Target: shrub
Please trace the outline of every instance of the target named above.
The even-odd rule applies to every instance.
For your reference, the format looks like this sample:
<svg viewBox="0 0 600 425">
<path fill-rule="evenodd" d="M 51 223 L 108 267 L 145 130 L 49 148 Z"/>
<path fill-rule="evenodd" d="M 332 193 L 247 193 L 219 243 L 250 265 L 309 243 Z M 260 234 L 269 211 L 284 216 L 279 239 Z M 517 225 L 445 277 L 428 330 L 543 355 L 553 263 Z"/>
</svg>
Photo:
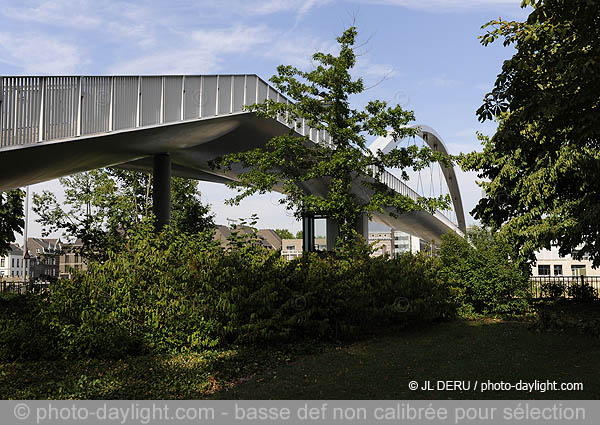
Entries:
<svg viewBox="0 0 600 425">
<path fill-rule="evenodd" d="M 482 228 L 475 228 L 468 233 L 466 239 L 452 233 L 443 236 L 439 256 L 440 263 L 438 271 L 438 277 L 450 286 L 454 288 L 457 295 L 456 301 L 461 304 L 460 313 L 464 316 L 469 316 L 475 314 L 518 314 L 526 312 L 529 308 L 529 276 L 513 254 L 511 245 L 499 235 Z"/>
<path fill-rule="evenodd" d="M 580 283 L 576 280 L 568 287 L 567 294 L 570 298 L 571 297 L 576 300 L 587 301 L 594 300 L 598 298 L 598 291 L 582 279 Z"/>
<path fill-rule="evenodd" d="M 211 234 L 184 235 L 168 229 L 156 236 L 149 227 L 130 234 L 121 251 L 108 253 L 104 263 L 92 263 L 86 273 L 78 273 L 70 280 L 62 280 L 53 285 L 43 303 L 27 309 L 37 316 L 47 331 L 52 353 L 66 358 L 89 357 L 119 357 L 146 352 L 154 353 L 205 349 L 230 343 L 258 344 L 305 340 L 340 340 L 370 333 L 387 326 L 401 326 L 447 319 L 454 316 L 456 307 L 451 289 L 439 280 L 433 267 L 435 260 L 423 255 L 407 255 L 392 259 L 362 257 L 351 259 L 313 253 L 288 263 L 280 254 L 249 243 L 239 243 L 236 249 L 225 250 L 213 243 Z"/>
<path fill-rule="evenodd" d="M 553 298 L 551 299 L 563 297 L 567 288 L 566 284 L 561 280 L 552 280 L 550 281 L 546 281 L 542 282 L 540 286 L 541 292 L 541 297 L 544 298 Z"/>
<path fill-rule="evenodd" d="M 57 355 L 55 348 L 56 347 L 54 334 L 43 319 L 42 314 L 46 301 L 43 296 L 35 294 L 9 294 L 0 294 L 0 360 L 5 361 L 41 359 L 53 358 Z"/>
<path fill-rule="evenodd" d="M 541 301 L 536 305 L 537 315 L 537 320 L 532 326 L 537 329 L 547 331 L 573 331 L 597 338 L 600 337 L 600 301 L 596 300 L 587 300 L 583 301 L 577 300 L 555 299 Z"/>
</svg>

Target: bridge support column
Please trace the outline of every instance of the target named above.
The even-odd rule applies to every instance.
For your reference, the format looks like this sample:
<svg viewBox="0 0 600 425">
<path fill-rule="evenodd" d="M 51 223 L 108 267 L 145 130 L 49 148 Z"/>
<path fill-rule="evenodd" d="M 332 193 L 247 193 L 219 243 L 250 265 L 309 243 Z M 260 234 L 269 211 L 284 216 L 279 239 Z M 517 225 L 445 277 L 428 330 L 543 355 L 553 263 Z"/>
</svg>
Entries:
<svg viewBox="0 0 600 425">
<path fill-rule="evenodd" d="M 326 249 L 330 252 L 334 250 L 336 241 L 339 233 L 338 225 L 336 221 L 330 218 L 326 218 Z"/>
<path fill-rule="evenodd" d="M 306 252 L 315 251 L 314 241 L 315 237 L 315 233 L 314 216 L 309 214 L 305 214 L 302 218 L 303 245 L 303 251 Z"/>
<path fill-rule="evenodd" d="M 159 232 L 163 227 L 169 223 L 171 212 L 171 194 L 170 190 L 171 178 L 171 160 L 170 155 L 165 153 L 154 155 L 153 160 L 153 210 L 156 220 L 156 228 Z"/>
<path fill-rule="evenodd" d="M 367 214 L 362 214 L 357 220 L 354 228 L 358 234 L 358 235 L 362 236 L 368 243 L 368 227 L 369 219 Z"/>
</svg>

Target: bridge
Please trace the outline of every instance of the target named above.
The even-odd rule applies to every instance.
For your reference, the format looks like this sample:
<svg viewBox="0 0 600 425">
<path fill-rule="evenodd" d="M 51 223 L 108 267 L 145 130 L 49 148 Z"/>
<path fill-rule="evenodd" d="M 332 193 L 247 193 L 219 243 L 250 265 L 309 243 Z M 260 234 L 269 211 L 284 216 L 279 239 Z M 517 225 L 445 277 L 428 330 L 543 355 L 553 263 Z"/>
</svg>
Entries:
<svg viewBox="0 0 600 425">
<path fill-rule="evenodd" d="M 332 144 L 328 132 L 311 128 L 304 122 L 291 122 L 283 115 L 276 119 L 260 118 L 243 107 L 269 99 L 289 103 L 288 99 L 256 75 L 170 75 L 166 76 L 22 76 L 0 77 L 0 191 L 25 186 L 92 169 L 111 166 L 154 173 L 154 211 L 160 224 L 169 220 L 169 185 L 171 175 L 213 182 L 225 183 L 234 179 L 241 170 L 224 171 L 211 168 L 208 162 L 227 153 L 244 151 L 262 146 L 274 136 L 285 134 L 293 127 L 299 136 L 305 136 L 313 143 Z M 416 211 L 393 218 L 385 213 L 375 213 L 374 220 L 429 241 L 440 242 L 440 236 L 449 231 L 465 233 L 464 211 L 456 176 L 452 168 L 442 167 L 456 217 L 454 221 L 441 212 Z M 403 181 L 388 171 L 373 176 L 400 194 L 416 200 L 421 196 Z M 447 153 L 441 137 L 430 127 L 421 127 L 419 135 L 432 149 Z M 388 151 L 395 146 L 391 138 L 379 138 L 370 148 Z M 325 193 L 326 187 L 316 182 L 305 189 L 314 193 Z M 366 237 L 368 220 L 365 216 L 357 225 L 357 230 Z M 306 236 L 314 225 L 308 218 L 303 221 Z M 369 193 L 356 185 L 357 196 L 368 197 Z M 335 238 L 335 230 L 328 231 L 328 247 Z M 328 230 L 334 226 L 328 222 Z"/>
</svg>

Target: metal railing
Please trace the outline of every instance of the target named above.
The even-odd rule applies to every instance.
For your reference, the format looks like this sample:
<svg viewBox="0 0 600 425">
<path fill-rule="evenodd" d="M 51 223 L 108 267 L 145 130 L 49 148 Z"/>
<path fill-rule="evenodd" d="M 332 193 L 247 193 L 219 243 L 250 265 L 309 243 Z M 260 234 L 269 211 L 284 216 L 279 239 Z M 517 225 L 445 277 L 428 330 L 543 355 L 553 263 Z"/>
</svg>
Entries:
<svg viewBox="0 0 600 425">
<path fill-rule="evenodd" d="M 530 287 L 531 293 L 534 298 L 578 298 L 582 296 L 588 295 L 588 297 L 597 298 L 600 293 L 600 276 L 532 276 L 530 279 Z"/>
<path fill-rule="evenodd" d="M 261 102 L 268 98 L 289 104 L 288 99 L 255 75 L 183 75 L 179 76 L 53 76 L 0 77 L 0 147 L 21 145 L 163 124 L 181 121 L 219 116 L 242 112 L 243 106 Z M 324 131 L 309 128 L 304 121 L 298 122 L 297 131 L 315 142 L 330 143 L 332 138 Z M 285 117 L 279 117 L 278 121 L 288 124 Z"/>
<path fill-rule="evenodd" d="M 288 99 L 256 75 L 180 75 L 176 76 L 28 76 L 0 77 L 0 148 L 9 147 L 145 127 L 198 119 L 222 116 L 243 112 L 244 106 L 262 102 L 267 99 L 290 103 Z M 304 119 L 298 122 L 292 122 L 284 115 L 276 119 L 314 142 L 332 146 L 331 137 L 326 131 L 310 128 Z M 379 180 L 395 191 L 416 201 L 420 196 L 402 181 L 387 171 L 377 174 Z"/>
</svg>

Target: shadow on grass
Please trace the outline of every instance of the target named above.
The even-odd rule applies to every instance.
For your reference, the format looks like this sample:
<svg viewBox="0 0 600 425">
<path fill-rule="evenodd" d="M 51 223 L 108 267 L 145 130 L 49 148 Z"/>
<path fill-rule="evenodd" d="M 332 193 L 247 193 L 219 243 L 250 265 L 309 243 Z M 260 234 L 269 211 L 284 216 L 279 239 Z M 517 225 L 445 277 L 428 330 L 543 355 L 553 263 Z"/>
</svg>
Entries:
<svg viewBox="0 0 600 425">
<path fill-rule="evenodd" d="M 270 399 L 542 399 L 596 399 L 600 397 L 600 379 L 595 372 L 600 366 L 600 340 L 592 340 L 581 335 L 537 332 L 529 329 L 529 323 L 488 320 L 459 321 L 393 335 L 388 335 L 344 347 L 331 348 L 321 354 L 305 356 L 292 364 L 277 367 L 227 391 L 218 392 L 214 397 L 241 399 L 247 398 Z M 521 382 L 532 383 L 536 382 L 556 381 L 558 386 L 562 383 L 583 383 L 583 391 L 481 391 L 482 384 L 503 382 L 514 384 Z M 437 391 L 438 381 L 461 381 L 463 389 Z M 433 390 L 410 390 L 408 384 L 415 380 L 421 388 L 428 380 Z"/>
<path fill-rule="evenodd" d="M 0 364 L 0 395 L 5 399 L 196 399 L 201 398 L 242 399 L 488 399 L 597 399 L 600 395 L 600 381 L 595 373 L 600 367 L 600 340 L 592 340 L 581 335 L 537 332 L 529 329 L 528 323 L 479 320 L 445 323 L 423 328 L 393 332 L 346 346 L 296 346 L 276 349 L 247 347 L 193 354 L 133 357 L 122 360 L 97 360 L 34 362 L 20 362 Z M 498 391 L 480 392 L 483 382 L 536 382 L 534 381 L 582 382 L 585 390 L 548 392 Z M 426 390 L 409 391 L 409 381 L 417 381 L 421 386 L 428 380 L 434 388 L 439 381 L 470 381 L 471 389 L 448 391 Z M 478 391 L 472 387 L 477 380 Z"/>
<path fill-rule="evenodd" d="M 235 385 L 253 376 L 259 371 L 285 361 L 285 354 L 278 351 L 261 350 L 250 348 L 244 348 L 198 353 L 186 353 L 171 355 L 129 357 L 122 360 L 108 360 L 94 359 L 74 361 L 52 361 L 20 362 L 0 364 L 0 396 L 4 399 L 196 399 L 205 397 L 228 386 Z"/>
</svg>

